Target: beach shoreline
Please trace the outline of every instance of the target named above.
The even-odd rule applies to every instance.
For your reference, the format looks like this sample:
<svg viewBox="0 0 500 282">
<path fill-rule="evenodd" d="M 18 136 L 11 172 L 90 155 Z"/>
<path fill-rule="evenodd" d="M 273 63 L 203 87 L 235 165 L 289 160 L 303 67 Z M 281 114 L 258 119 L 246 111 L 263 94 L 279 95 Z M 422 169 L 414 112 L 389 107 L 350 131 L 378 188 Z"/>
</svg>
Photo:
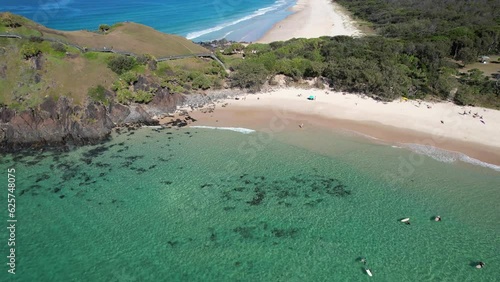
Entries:
<svg viewBox="0 0 500 282">
<path fill-rule="evenodd" d="M 312 129 L 318 129 L 353 132 L 372 137 L 375 141 L 391 144 L 418 144 L 464 154 L 475 159 L 491 164 L 500 165 L 500 147 L 498 142 L 500 134 L 496 129 L 500 127 L 500 111 L 481 108 L 463 107 L 444 102 L 436 103 L 407 100 L 399 100 L 387 103 L 376 101 L 363 95 L 345 93 L 316 89 L 280 88 L 269 91 L 246 95 L 235 98 L 229 98 L 218 102 L 213 111 L 196 110 L 189 114 L 197 120 L 196 125 L 224 127 L 243 127 L 260 131 L 274 131 L 275 124 L 281 120 L 286 123 L 282 130 L 305 131 Z M 307 100 L 308 96 L 314 96 L 315 100 Z M 472 116 L 477 112 L 482 118 Z"/>
<path fill-rule="evenodd" d="M 281 21 L 277 23 L 256 42 L 261 43 L 268 43 L 276 41 L 283 41 L 295 38 L 317 38 L 323 36 L 336 36 L 340 35 L 353 36 L 359 36 L 363 34 L 354 26 L 353 21 L 342 9 L 340 5 L 330 0 L 298 0 L 296 4 L 290 9 L 293 13 Z"/>
</svg>

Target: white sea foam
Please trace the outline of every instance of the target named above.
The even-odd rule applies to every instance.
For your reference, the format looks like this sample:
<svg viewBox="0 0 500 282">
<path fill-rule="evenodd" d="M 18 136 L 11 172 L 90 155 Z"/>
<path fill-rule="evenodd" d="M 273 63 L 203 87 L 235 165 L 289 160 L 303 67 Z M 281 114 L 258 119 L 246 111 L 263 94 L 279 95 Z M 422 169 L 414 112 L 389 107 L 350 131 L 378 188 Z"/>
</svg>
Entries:
<svg viewBox="0 0 500 282">
<path fill-rule="evenodd" d="M 186 36 L 187 39 L 191 40 L 196 38 L 213 32 L 218 31 L 224 28 L 235 25 L 241 22 L 246 21 L 259 16 L 263 15 L 267 13 L 278 9 L 283 6 L 287 4 L 286 0 L 277 0 L 274 5 L 264 8 L 259 9 L 249 15 L 230 22 L 223 23 L 214 27 L 202 30 L 189 33 Z"/>
<path fill-rule="evenodd" d="M 204 126 L 190 126 L 190 128 L 196 128 L 211 129 L 226 130 L 238 132 L 245 134 L 249 134 L 255 132 L 255 130 L 250 129 L 246 128 L 232 127 L 222 127 Z"/>
<path fill-rule="evenodd" d="M 149 126 L 143 125 L 142 128 L 146 128 L 159 129 L 163 128 L 163 126 Z"/>
<path fill-rule="evenodd" d="M 431 146 L 418 144 L 403 144 L 403 146 L 407 148 L 416 153 L 420 154 L 425 155 L 434 159 L 441 162 L 452 163 L 458 161 L 460 161 L 471 164 L 492 169 L 496 171 L 500 171 L 500 166 L 484 162 L 473 158 L 465 154 L 459 152 L 449 151 Z"/>
<path fill-rule="evenodd" d="M 235 31 L 230 31 L 228 32 L 223 36 L 218 39 L 219 40 L 226 38 L 229 34 L 233 33 Z"/>
</svg>

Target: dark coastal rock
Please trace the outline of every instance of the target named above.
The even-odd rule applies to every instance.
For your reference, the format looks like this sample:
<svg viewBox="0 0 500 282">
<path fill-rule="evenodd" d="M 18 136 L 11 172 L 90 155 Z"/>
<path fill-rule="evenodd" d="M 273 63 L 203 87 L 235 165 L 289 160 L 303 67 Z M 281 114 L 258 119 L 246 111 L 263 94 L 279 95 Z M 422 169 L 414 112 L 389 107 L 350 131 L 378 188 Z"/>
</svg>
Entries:
<svg viewBox="0 0 500 282">
<path fill-rule="evenodd" d="M 175 93 L 169 93 L 168 89 L 164 88 L 146 79 L 137 82 L 134 87 L 147 90 L 158 89 L 152 101 L 147 104 L 137 104 L 125 105 L 113 103 L 107 106 L 97 102 L 90 101 L 81 106 L 75 105 L 68 99 L 62 96 L 58 101 L 48 97 L 39 106 L 22 111 L 11 109 L 4 105 L 0 105 L 0 152 L 18 151 L 27 148 L 41 150 L 48 148 L 64 151 L 68 151 L 74 146 L 90 144 L 97 144 L 110 136 L 112 128 L 126 125 L 135 128 L 144 125 L 159 125 L 157 118 L 176 111 L 179 106 L 185 106 L 196 108 L 210 104 L 218 100 L 234 95 L 233 91 L 202 95 L 198 94 L 186 95 Z M 180 118 L 170 121 L 166 126 L 182 127 L 196 121 L 186 112 Z M 33 68 L 40 68 L 43 61 L 42 57 L 33 59 Z"/>
<path fill-rule="evenodd" d="M 57 146 L 68 144 L 80 145 L 94 143 L 106 138 L 111 131 L 113 124 L 106 112 L 106 108 L 102 105 L 91 102 L 84 107 L 72 106 L 70 102 L 66 98 L 62 98 L 56 101 L 48 97 L 43 103 L 36 108 L 27 110 L 20 112 L 4 107 L 0 107 L 0 151 L 13 151 L 28 147 L 35 148 Z"/>
<path fill-rule="evenodd" d="M 109 115 L 113 123 L 118 124 L 120 124 L 124 122 L 126 118 L 130 115 L 130 111 L 129 107 L 116 103 L 111 103 L 109 107 Z"/>
<path fill-rule="evenodd" d="M 128 106 L 130 112 L 129 113 L 127 117 L 122 121 L 120 122 L 132 124 L 141 123 L 150 124 L 156 121 L 152 119 L 152 117 L 145 109 L 143 105 L 141 105 L 135 104 L 137 105 L 132 105 Z"/>
</svg>

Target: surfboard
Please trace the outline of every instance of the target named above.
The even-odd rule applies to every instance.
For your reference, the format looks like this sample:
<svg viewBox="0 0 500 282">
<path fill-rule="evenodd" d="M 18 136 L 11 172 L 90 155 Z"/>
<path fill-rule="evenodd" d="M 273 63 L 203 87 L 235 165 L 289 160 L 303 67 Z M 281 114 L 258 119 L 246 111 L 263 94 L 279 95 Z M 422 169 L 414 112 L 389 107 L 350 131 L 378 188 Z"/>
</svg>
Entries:
<svg viewBox="0 0 500 282">
<path fill-rule="evenodd" d="M 409 218 L 405 218 L 400 220 L 402 222 L 407 222 L 411 219 Z"/>
<path fill-rule="evenodd" d="M 366 273 L 371 277 L 372 277 L 372 273 L 371 273 L 370 269 L 366 269 Z"/>
</svg>

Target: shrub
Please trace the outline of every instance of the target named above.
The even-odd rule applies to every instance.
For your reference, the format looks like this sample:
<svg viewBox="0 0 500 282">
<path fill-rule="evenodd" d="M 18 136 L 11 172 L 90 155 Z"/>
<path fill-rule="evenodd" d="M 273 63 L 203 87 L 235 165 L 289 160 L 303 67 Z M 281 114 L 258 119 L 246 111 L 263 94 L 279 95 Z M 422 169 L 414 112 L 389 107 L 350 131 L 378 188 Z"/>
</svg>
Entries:
<svg viewBox="0 0 500 282">
<path fill-rule="evenodd" d="M 119 89 L 117 92 L 117 98 L 118 102 L 124 104 L 128 104 L 133 98 L 134 97 L 133 92 L 128 89 Z"/>
<path fill-rule="evenodd" d="M 200 75 L 193 80 L 192 84 L 193 88 L 196 88 L 206 90 L 210 88 L 212 84 L 212 81 L 204 75 Z"/>
<path fill-rule="evenodd" d="M 469 87 L 464 85 L 459 88 L 454 98 L 454 102 L 459 105 L 467 106 L 469 105 L 473 105 L 474 101 L 474 95 L 472 89 Z"/>
<path fill-rule="evenodd" d="M 267 69 L 262 65 L 257 62 L 252 61 L 248 60 L 243 62 L 236 66 L 235 72 L 231 78 L 231 85 L 234 87 L 247 88 L 253 91 L 258 91 L 261 87 L 265 81 L 268 75 Z"/>
<path fill-rule="evenodd" d="M 117 80 L 113 82 L 111 89 L 116 92 L 121 89 L 125 89 L 127 88 L 127 84 L 122 80 Z"/>
<path fill-rule="evenodd" d="M 110 28 L 111 27 L 107 24 L 103 24 L 99 25 L 99 31 L 104 32 L 108 31 Z"/>
<path fill-rule="evenodd" d="M 26 60 L 32 57 L 38 56 L 41 52 L 39 48 L 35 44 L 31 43 L 27 43 L 22 46 L 20 52 L 24 59 L 26 59 Z"/>
<path fill-rule="evenodd" d="M 153 94 L 149 92 L 142 90 L 138 90 L 135 94 L 134 101 L 138 103 L 149 103 L 153 98 Z"/>
<path fill-rule="evenodd" d="M 144 54 L 137 57 L 136 62 L 141 65 L 145 65 L 149 63 L 147 62 L 154 61 L 154 57 L 148 54 Z"/>
<path fill-rule="evenodd" d="M 88 92 L 88 96 L 93 100 L 97 102 L 100 102 L 106 105 L 110 103 L 109 102 L 106 97 L 106 90 L 102 85 L 98 85 L 95 87 L 89 88 Z"/>
<path fill-rule="evenodd" d="M 57 42 L 55 42 L 51 44 L 52 49 L 58 52 L 66 52 L 66 50 L 67 50 L 65 45 L 61 43 Z"/>
<path fill-rule="evenodd" d="M 121 56 L 116 56 L 112 58 L 108 61 L 108 67 L 114 72 L 120 75 L 125 72 L 130 70 L 137 65 L 136 61 L 133 57 L 129 57 L 120 55 Z"/>
<path fill-rule="evenodd" d="M 129 85 L 133 85 L 136 81 L 137 83 L 138 78 L 137 74 L 133 72 L 129 71 L 124 73 L 119 77 Z"/>
</svg>

